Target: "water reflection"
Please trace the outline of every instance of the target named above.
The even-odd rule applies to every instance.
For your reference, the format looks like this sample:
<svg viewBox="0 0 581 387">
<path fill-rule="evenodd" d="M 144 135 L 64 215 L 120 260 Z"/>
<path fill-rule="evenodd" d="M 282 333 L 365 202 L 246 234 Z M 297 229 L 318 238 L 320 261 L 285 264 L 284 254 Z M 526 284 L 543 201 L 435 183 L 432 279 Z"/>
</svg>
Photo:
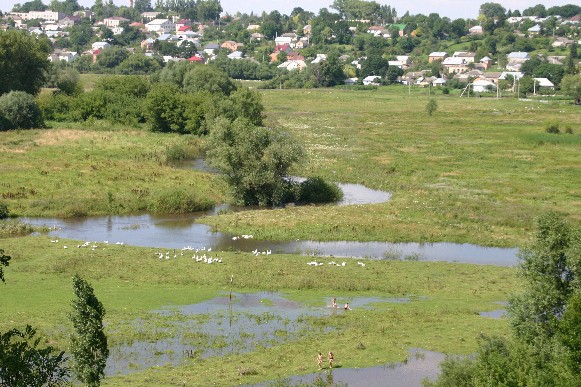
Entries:
<svg viewBox="0 0 581 387">
<path fill-rule="evenodd" d="M 422 386 L 422 380 L 426 378 L 433 380 L 437 377 L 440 371 L 439 366 L 440 362 L 445 359 L 445 355 L 441 353 L 417 349 L 411 349 L 407 361 L 366 368 L 336 368 L 332 370 L 326 370 L 311 374 L 294 376 L 282 380 L 282 385 L 302 385 L 322 382 L 324 383 L 315 385 L 343 385 L 363 387 L 389 386 L 392 387 L 411 387 Z M 277 381 L 256 384 L 254 387 L 266 387 L 272 385 L 276 385 Z M 333 384 L 324 384 L 331 380 Z M 340 357 L 338 357 L 338 364 L 340 364 Z"/>
<path fill-rule="evenodd" d="M 408 259 L 426 261 L 438 261 L 509 266 L 517 264 L 517 248 L 506 248 L 484 247 L 470 244 L 438 243 L 400 243 L 339 241 L 329 242 L 307 241 L 283 241 L 259 240 L 239 238 L 234 241 L 231 233 L 213 232 L 209 226 L 195 222 L 197 216 L 206 215 L 201 213 L 197 214 L 158 216 L 150 215 L 116 216 L 60 219 L 56 218 L 20 218 L 24 222 L 39 226 L 45 225 L 58 228 L 49 234 L 56 237 L 98 242 L 107 241 L 111 243 L 122 242 L 129 245 L 178 249 L 188 246 L 199 248 L 208 247 L 221 251 L 245 251 L 250 252 L 257 249 L 261 251 L 270 250 L 274 253 L 284 253 L 352 258 L 387 259 Z"/>
<path fill-rule="evenodd" d="M 281 294 L 272 292 L 240 293 L 234 292 L 231 299 L 228 293 L 206 301 L 184 306 L 163 308 L 153 313 L 164 318 L 162 323 L 156 325 L 139 320 L 134 321 L 135 328 L 143 335 L 162 335 L 172 331 L 172 337 L 153 341 L 137 341 L 112 348 L 105 371 L 107 375 L 124 374 L 155 366 L 160 366 L 168 364 L 177 365 L 193 357 L 222 356 L 235 353 L 244 353 L 295 339 L 306 329 L 320 329 L 323 335 L 334 329 L 326 326 L 315 328 L 309 324 L 309 318 L 314 317 L 327 316 L 350 312 L 325 306 L 308 307 L 298 302 L 287 299 Z M 385 302 L 409 302 L 409 299 L 395 299 L 371 297 L 360 297 L 349 300 L 354 309 L 372 309 Z"/>
</svg>

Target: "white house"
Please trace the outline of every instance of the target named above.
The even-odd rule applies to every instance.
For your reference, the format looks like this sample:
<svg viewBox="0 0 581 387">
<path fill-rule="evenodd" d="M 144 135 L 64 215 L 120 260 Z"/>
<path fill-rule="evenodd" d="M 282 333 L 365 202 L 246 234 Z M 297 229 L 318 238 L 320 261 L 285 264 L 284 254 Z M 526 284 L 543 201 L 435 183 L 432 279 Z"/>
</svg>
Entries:
<svg viewBox="0 0 581 387">
<path fill-rule="evenodd" d="M 472 82 L 473 90 L 475 92 L 487 92 L 495 90 L 496 86 L 495 83 L 485 79 L 477 79 Z"/>
<path fill-rule="evenodd" d="M 379 76 L 371 75 L 366 77 L 365 77 L 362 81 L 364 85 L 376 85 L 376 86 L 380 85 L 380 78 Z"/>
<path fill-rule="evenodd" d="M 292 42 L 292 38 L 288 36 L 279 36 L 275 38 L 275 44 L 278 45 L 289 44 Z"/>
<path fill-rule="evenodd" d="M 94 42 L 91 46 L 92 50 L 105 49 L 111 47 L 111 46 L 108 42 L 102 41 L 100 42 Z"/>
<path fill-rule="evenodd" d="M 506 55 L 509 62 L 513 62 L 522 63 L 530 59 L 530 55 L 526 52 L 512 52 Z"/>
<path fill-rule="evenodd" d="M 145 25 L 145 29 L 147 32 L 166 33 L 170 32 L 175 31 L 175 24 L 171 20 L 167 19 L 155 19 Z"/>
<path fill-rule="evenodd" d="M 121 23 L 129 22 L 131 20 L 121 17 L 110 17 L 108 18 L 104 18 L 103 20 L 103 24 L 108 27 L 110 28 L 119 27 Z"/>
<path fill-rule="evenodd" d="M 302 60 L 289 60 L 277 66 L 277 67 L 282 69 L 286 69 L 289 71 L 297 70 L 301 70 L 307 67 L 306 63 Z"/>
<path fill-rule="evenodd" d="M 315 64 L 320 63 L 328 59 L 326 54 L 316 54 L 316 58 L 311 62 L 311 64 Z"/>
<path fill-rule="evenodd" d="M 481 35 L 483 34 L 483 30 L 482 26 L 481 26 L 477 25 L 479 26 L 474 26 L 469 29 L 468 31 L 470 35 Z"/>
</svg>

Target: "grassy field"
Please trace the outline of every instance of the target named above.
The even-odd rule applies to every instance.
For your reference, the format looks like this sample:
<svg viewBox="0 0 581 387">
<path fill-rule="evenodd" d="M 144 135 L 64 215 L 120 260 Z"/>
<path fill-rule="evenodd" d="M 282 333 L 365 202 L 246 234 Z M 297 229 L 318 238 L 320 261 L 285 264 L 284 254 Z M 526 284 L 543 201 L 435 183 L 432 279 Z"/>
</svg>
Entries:
<svg viewBox="0 0 581 387">
<path fill-rule="evenodd" d="M 386 204 L 340 207 L 305 207 L 268 211 L 246 212 L 210 218 L 205 221 L 237 233 L 246 232 L 262 238 L 285 239 L 301 239 L 470 242 L 487 245 L 517 246 L 530 235 L 536 215 L 549 210 L 561 212 L 572 222 L 581 221 L 581 165 L 579 155 L 581 148 L 581 113 L 570 101 L 521 101 L 510 98 L 460 98 L 422 89 L 412 89 L 410 95 L 405 87 L 388 87 L 373 91 L 307 90 L 262 91 L 270 123 L 292 131 L 307 146 L 309 157 L 296 173 L 306 176 L 319 176 L 336 181 L 362 184 L 368 187 L 393 192 L 392 200 Z M 552 120 L 560 122 L 562 131 L 570 127 L 575 134 L 550 134 L 545 132 L 545 123 Z M 430 117 L 424 107 L 430 98 L 435 98 L 439 109 Z"/>
<path fill-rule="evenodd" d="M 262 290 L 281 292 L 289 298 L 307 306 L 323 307 L 335 295 L 341 302 L 359 297 L 410 297 L 409 303 L 380 303 L 373 309 L 355 309 L 350 312 L 308 319 L 310 328 L 293 341 L 264 348 L 242 355 L 230 355 L 224 358 L 195 358 L 177 367 L 157 367 L 130 375 L 105 379 L 105 385 L 176 385 L 231 385 L 256 382 L 315 371 L 314 355 L 322 349 L 334 350 L 340 367 L 365 367 L 404 359 L 409 348 L 414 347 L 450 353 L 473 353 L 479 333 L 506 334 L 506 321 L 478 316 L 478 312 L 500 309 L 496 302 L 506 300 L 509 293 L 520 287 L 514 269 L 475 265 L 394 261 L 367 261 L 364 268 L 349 259 L 345 267 L 328 266 L 314 267 L 305 264 L 314 258 L 288 255 L 255 256 L 250 253 L 219 253 L 224 263 L 211 265 L 197 263 L 188 256 L 159 260 L 155 249 L 101 244 L 95 250 L 75 247 L 78 242 L 62 240 L 53 244 L 47 236 L 2 239 L 2 246 L 13 258 L 6 272 L 7 283 L 1 287 L 0 331 L 27 323 L 39 328 L 39 332 L 53 345 L 66 350 L 71 326 L 67 318 L 72 297 L 72 275 L 78 273 L 91 282 L 96 294 L 107 310 L 105 322 L 110 347 L 139 340 L 153 341 L 181 335 L 180 330 L 163 331 L 170 321 L 162 321 L 153 311 L 163 307 L 193 304 L 230 290 L 230 276 L 234 274 L 234 292 L 251 292 Z M 185 317 L 177 315 L 171 318 L 179 321 Z M 242 369 L 249 370 L 247 375 L 240 375 Z"/>
</svg>

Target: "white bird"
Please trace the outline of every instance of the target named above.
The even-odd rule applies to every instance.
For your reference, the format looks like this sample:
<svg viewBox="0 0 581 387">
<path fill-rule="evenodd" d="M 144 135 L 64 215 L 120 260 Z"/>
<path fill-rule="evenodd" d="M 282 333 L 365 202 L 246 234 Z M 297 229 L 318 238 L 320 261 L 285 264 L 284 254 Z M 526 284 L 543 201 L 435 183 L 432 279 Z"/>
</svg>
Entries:
<svg viewBox="0 0 581 387">
<path fill-rule="evenodd" d="M 59 240 L 51 240 L 51 243 L 58 243 Z"/>
<path fill-rule="evenodd" d="M 258 249 L 256 249 L 251 252 L 255 255 L 258 255 Z"/>
<path fill-rule="evenodd" d="M 271 255 L 271 250 L 267 250 L 266 253 L 267 255 Z"/>
<path fill-rule="evenodd" d="M 236 241 L 238 238 L 239 237 L 236 236 L 232 237 L 232 240 Z"/>
<path fill-rule="evenodd" d="M 64 249 L 67 249 L 69 247 L 65 246 L 64 245 Z"/>
<path fill-rule="evenodd" d="M 341 266 L 343 266 L 343 268 L 346 264 L 346 262 L 342 262 Z"/>
</svg>

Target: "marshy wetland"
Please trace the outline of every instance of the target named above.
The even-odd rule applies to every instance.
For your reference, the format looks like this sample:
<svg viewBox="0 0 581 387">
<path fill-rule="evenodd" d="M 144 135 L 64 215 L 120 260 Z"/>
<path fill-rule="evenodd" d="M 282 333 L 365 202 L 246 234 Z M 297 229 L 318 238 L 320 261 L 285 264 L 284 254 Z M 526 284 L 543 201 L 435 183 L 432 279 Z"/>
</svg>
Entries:
<svg viewBox="0 0 581 387">
<path fill-rule="evenodd" d="M 296 384 L 302 374 L 312 383 L 317 377 L 316 353 L 332 351 L 336 354 L 336 375 L 351 369 L 378 367 L 414 359 L 411 349 L 450 354 L 473 354 L 480 333 L 505 335 L 508 331 L 506 319 L 497 318 L 502 302 L 521 287 L 514 268 L 516 250 L 531 239 L 535 217 L 546 210 L 556 210 L 572 222 L 581 221 L 580 182 L 581 114 L 569 101 L 536 102 L 507 99 L 460 99 L 457 95 L 437 96 L 439 108 L 430 118 L 423 109 L 429 97 L 416 89 L 411 97 L 401 88 L 389 87 L 371 91 L 319 90 L 261 91 L 269 125 L 283 126 L 303 140 L 309 156 L 293 175 L 314 176 L 391 193 L 390 200 L 371 204 L 300 206 L 264 210 L 214 211 L 196 218 L 152 213 L 148 210 L 174 190 L 192 192 L 203 210 L 230 201 L 226 186 L 214 173 L 172 166 L 171 155 L 178 151 L 193 160 L 203 152 L 205 139 L 112 127 L 96 122 L 84 127 L 57 124 L 51 129 L 3 132 L 0 141 L 0 194 L 13 215 L 63 223 L 49 235 L 5 236 L 0 247 L 12 257 L 0 298 L 0 331 L 31 323 L 50 344 L 67 351 L 70 326 L 71 277 L 77 273 L 90 281 L 106 309 L 105 328 L 112 351 L 103 385 L 250 385 L 278 380 Z M 459 263 L 444 247 L 434 262 L 406 246 L 475 246 L 491 257 L 498 248 L 509 253 L 498 262 L 486 265 Z M 572 126 L 574 135 L 544 133 L 543 122 L 555 119 Z M 351 243 L 361 254 L 333 254 L 315 243 Z M 333 310 L 327 306 L 331 297 L 352 304 L 352 311 Z M 100 225 L 82 234 L 66 233 L 68 229 L 82 230 L 87 219 L 97 219 Z M 289 244 L 308 241 L 313 245 L 277 249 L 275 241 Z M 222 261 L 208 264 L 196 260 L 204 253 Z M 143 235 L 144 244 L 125 237 L 130 233 Z M 383 243 L 376 256 L 371 244 Z M 253 235 L 248 239 L 232 241 L 232 237 Z M 252 254 L 255 249 L 272 254 Z"/>
</svg>

